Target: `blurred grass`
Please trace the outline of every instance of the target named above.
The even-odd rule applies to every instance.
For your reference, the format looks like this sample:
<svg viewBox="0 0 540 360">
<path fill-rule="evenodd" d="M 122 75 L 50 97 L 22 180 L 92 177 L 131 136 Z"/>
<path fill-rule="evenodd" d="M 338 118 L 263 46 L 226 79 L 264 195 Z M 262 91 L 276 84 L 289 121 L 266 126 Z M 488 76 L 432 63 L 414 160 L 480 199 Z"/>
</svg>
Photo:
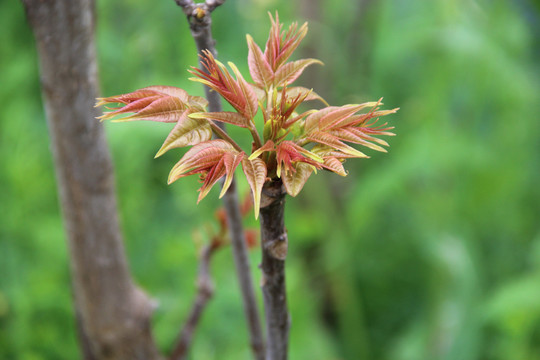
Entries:
<svg viewBox="0 0 540 360">
<path fill-rule="evenodd" d="M 291 359 L 494 360 L 540 360 L 540 127 L 538 115 L 540 108 L 540 8 L 533 1 L 393 0 L 347 2 L 313 1 L 310 7 L 278 0 L 229 1 L 214 13 L 214 31 L 220 58 L 246 69 L 245 32 L 263 44 L 268 30 L 267 11 L 278 9 L 284 23 L 309 17 L 310 30 L 302 51 L 307 55 L 318 57 L 327 65 L 312 69 L 302 80 L 335 105 L 384 98 L 387 107 L 402 107 L 389 121 L 396 127 L 389 154 L 370 154 L 373 159 L 347 162 L 349 176 L 345 179 L 325 173 L 312 177 L 299 197 L 288 199 L 287 226 L 291 242 L 288 269 L 288 283 L 293 324 L 291 331 Z M 0 359 L 75 359 L 78 355 L 71 300 L 68 259 L 58 205 L 46 124 L 42 110 L 35 46 L 19 2 L 0 3 L 0 151 L 2 155 L 0 209 Z M 154 321 L 157 341 L 164 350 L 170 347 L 189 309 L 194 293 L 196 250 L 191 238 L 192 230 L 204 226 L 219 204 L 215 193 L 195 207 L 197 180 L 191 178 L 166 186 L 167 171 L 182 154 L 181 150 L 152 159 L 169 130 L 166 124 L 105 124 L 115 162 L 122 224 L 131 266 L 138 282 L 160 303 Z M 172 1 L 123 0 L 112 2 L 99 1 L 97 39 L 103 95 L 119 94 L 152 84 L 176 85 L 196 94 L 203 94 L 198 84 L 190 83 L 185 69 L 198 61 L 184 16 Z M 249 359 L 250 355 L 230 250 L 225 249 L 212 264 L 217 290 L 196 335 L 192 359 Z M 250 254 L 258 282 L 258 251 Z"/>
</svg>

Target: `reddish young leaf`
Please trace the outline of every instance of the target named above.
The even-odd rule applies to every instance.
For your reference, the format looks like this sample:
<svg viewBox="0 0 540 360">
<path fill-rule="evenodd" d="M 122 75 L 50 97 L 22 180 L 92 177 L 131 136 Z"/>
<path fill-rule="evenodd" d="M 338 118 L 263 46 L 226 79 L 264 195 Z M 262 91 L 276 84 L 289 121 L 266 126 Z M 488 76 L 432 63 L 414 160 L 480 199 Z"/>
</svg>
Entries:
<svg viewBox="0 0 540 360">
<path fill-rule="evenodd" d="M 272 84 L 273 78 L 273 71 L 266 59 L 263 53 L 259 47 L 254 41 L 250 35 L 246 35 L 249 50 L 248 55 L 248 60 L 249 70 L 252 78 L 255 83 L 261 88 L 268 88 Z"/>
<path fill-rule="evenodd" d="M 362 133 L 360 129 L 356 128 L 343 128 L 339 129 L 330 131 L 330 134 L 342 140 L 364 146 L 380 152 L 387 152 L 387 150 L 380 146 L 367 141 L 367 139 L 371 139 L 375 142 L 381 143 L 387 146 L 389 145 L 383 140 L 371 137 L 366 136 Z"/>
<path fill-rule="evenodd" d="M 285 170 L 285 174 L 296 171 L 295 163 L 301 162 L 309 164 L 313 166 L 313 168 L 320 168 L 320 164 L 324 162 L 322 158 L 315 154 L 299 146 L 291 141 L 283 141 L 276 146 L 276 152 L 277 168 L 276 173 L 278 177 L 282 177 L 282 165 Z"/>
<path fill-rule="evenodd" d="M 355 157 L 355 156 L 338 151 L 331 147 L 323 145 L 316 145 L 312 150 L 312 152 L 320 156 L 324 161 L 322 167 L 337 174 L 341 176 L 345 176 L 348 174 L 342 165 L 346 158 L 351 158 Z"/>
<path fill-rule="evenodd" d="M 200 174 L 203 185 L 199 190 L 200 192 L 198 202 L 204 198 L 216 182 L 222 177 L 227 175 L 224 187 L 229 185 L 235 169 L 239 165 L 238 156 L 241 160 L 244 154 L 239 152 L 229 143 L 223 140 L 210 140 L 196 145 L 191 148 L 173 168 L 170 173 L 168 182 L 169 184 L 183 177 L 195 174 Z M 226 187 L 222 192 L 226 191 Z"/>
<path fill-rule="evenodd" d="M 304 101 L 318 100 L 328 106 L 328 103 L 319 95 L 311 89 L 299 86 L 294 86 L 296 87 L 287 87 L 286 89 L 286 93 L 289 98 L 294 98 L 298 96 L 302 97 L 305 95 Z"/>
<path fill-rule="evenodd" d="M 270 19 L 272 24 L 269 36 L 264 53 L 266 60 L 275 73 L 281 65 L 286 62 L 292 53 L 298 46 L 299 44 L 306 35 L 308 30 L 307 23 L 305 23 L 298 29 L 297 23 L 292 23 L 287 31 L 282 31 L 282 24 L 280 24 L 277 12 L 274 20 L 270 14 Z"/>
<path fill-rule="evenodd" d="M 183 101 L 183 102 L 188 103 L 191 97 L 186 91 L 180 88 L 169 86 L 161 86 L 157 85 L 159 86 L 151 86 L 141 89 L 143 90 L 147 90 L 154 91 L 171 96 L 176 97 Z"/>
<path fill-rule="evenodd" d="M 105 114 L 98 119 L 105 120 L 111 119 L 119 115 L 132 114 L 113 121 L 125 121 L 144 120 L 162 122 L 177 122 L 183 115 L 187 109 L 193 108 L 199 111 L 203 110 L 207 103 L 205 99 L 198 97 L 189 96 L 184 90 L 178 88 L 167 86 L 152 86 L 127 94 L 104 98 L 99 98 L 96 106 L 100 106 L 108 104 L 117 103 L 126 105 L 118 108 L 111 108 L 114 110 Z"/>
<path fill-rule="evenodd" d="M 204 119 L 232 124 L 240 127 L 247 128 L 249 127 L 249 119 L 238 113 L 234 112 L 202 112 L 198 113 L 189 114 L 189 117 L 193 119 Z"/>
<path fill-rule="evenodd" d="M 319 110 L 318 112 L 311 115 L 306 118 L 305 125 L 306 132 L 317 131 L 326 131 L 334 127 L 340 122 L 345 120 L 364 107 L 364 105 L 343 105 L 345 106 L 337 107 L 332 106 Z"/>
<path fill-rule="evenodd" d="M 231 185 L 235 169 L 236 169 L 241 162 L 244 157 L 245 153 L 242 152 L 234 156 L 229 153 L 225 154 L 224 161 L 225 169 L 227 174 L 225 180 L 223 184 L 222 190 L 219 196 L 219 199 L 223 197 L 230 186 Z"/>
<path fill-rule="evenodd" d="M 249 185 L 252 191 L 254 207 L 255 215 L 256 220 L 259 214 L 261 194 L 263 186 L 266 180 L 267 170 L 265 162 L 259 158 L 255 158 L 251 160 L 244 158 L 242 161 L 242 167 L 245 175 L 247 179 Z"/>
<path fill-rule="evenodd" d="M 235 80 L 227 70 L 224 65 L 215 59 L 210 51 L 203 51 L 202 62 L 205 71 L 196 68 L 192 68 L 191 73 L 197 76 L 197 78 L 191 78 L 191 80 L 203 83 L 218 93 L 236 109 L 241 114 L 251 120 L 257 111 L 258 103 L 257 96 L 251 87 L 246 82 L 234 65 L 231 63 L 237 79 Z"/>
<path fill-rule="evenodd" d="M 359 158 L 369 158 L 368 156 L 352 147 L 342 142 L 334 136 L 326 132 L 313 132 L 307 136 L 307 139 L 314 142 L 328 146 L 347 154 Z"/>
<path fill-rule="evenodd" d="M 347 176 L 347 172 L 344 167 L 341 161 L 338 159 L 334 157 L 329 156 L 324 158 L 324 162 L 322 165 L 324 168 L 337 174 L 341 176 Z"/>
<path fill-rule="evenodd" d="M 253 90 L 251 86 L 247 83 L 238 69 L 234 63 L 228 62 L 229 67 L 232 69 L 235 74 L 237 81 L 238 86 L 242 93 L 243 97 L 245 100 L 244 115 L 250 120 L 254 118 L 257 112 L 258 108 L 258 99 L 256 94 Z"/>
<path fill-rule="evenodd" d="M 203 119 L 194 119 L 186 114 L 190 111 L 186 111 L 182 116 L 169 134 L 156 155 L 156 158 L 162 155 L 169 150 L 175 148 L 184 147 L 189 145 L 193 145 L 210 140 L 212 137 L 212 130 L 209 122 Z"/>
<path fill-rule="evenodd" d="M 385 152 L 387 151 L 379 145 L 387 146 L 388 144 L 383 140 L 376 138 L 370 135 L 393 135 L 389 130 L 393 128 L 384 128 L 385 124 L 375 127 L 377 120 L 370 123 L 367 122 L 374 117 L 387 115 L 395 112 L 399 109 L 380 111 L 375 111 L 376 107 L 380 104 L 380 101 L 354 105 L 347 105 L 340 107 L 328 107 L 308 116 L 305 121 L 305 138 L 312 141 L 332 147 L 345 153 L 351 155 L 358 157 L 367 157 L 363 153 L 345 144 L 344 141 L 353 143 L 368 147 L 374 150 Z M 354 115 L 357 111 L 371 106 L 372 110 L 366 114 Z"/>
<path fill-rule="evenodd" d="M 323 64 L 322 62 L 316 59 L 303 59 L 300 60 L 289 62 L 279 67 L 275 74 L 273 83 L 275 87 L 285 86 L 290 84 L 296 80 L 302 73 L 307 66 L 314 64 Z"/>
<path fill-rule="evenodd" d="M 257 149 L 249 156 L 249 160 L 253 160 L 254 159 L 261 155 L 263 152 L 274 151 L 274 143 L 272 140 L 268 140 L 264 145 Z"/>
<path fill-rule="evenodd" d="M 294 167 L 295 167 L 294 171 L 285 172 L 282 176 L 283 183 L 288 194 L 294 197 L 301 191 L 307 180 L 314 170 L 313 166 L 307 163 L 301 162 L 297 162 Z"/>
</svg>

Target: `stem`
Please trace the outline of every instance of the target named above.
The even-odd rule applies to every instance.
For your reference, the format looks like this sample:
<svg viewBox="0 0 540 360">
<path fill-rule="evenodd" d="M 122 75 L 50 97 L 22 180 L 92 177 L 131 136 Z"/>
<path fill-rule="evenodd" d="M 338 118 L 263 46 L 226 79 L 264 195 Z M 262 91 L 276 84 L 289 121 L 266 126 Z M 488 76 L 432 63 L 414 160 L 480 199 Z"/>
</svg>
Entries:
<svg viewBox="0 0 540 360">
<path fill-rule="evenodd" d="M 222 139 L 227 141 L 228 142 L 237 150 L 241 152 L 243 151 L 241 147 L 226 133 L 225 129 L 223 129 L 217 124 L 211 120 L 208 120 L 212 129 L 216 135 Z"/>
<path fill-rule="evenodd" d="M 259 134 L 256 129 L 255 125 L 252 123 L 249 129 L 252 135 L 256 148 L 258 148 L 262 147 L 262 142 Z"/>
<path fill-rule="evenodd" d="M 197 295 L 192 307 L 191 312 L 180 334 L 176 345 L 169 359 L 172 360 L 183 360 L 187 358 L 188 353 L 192 340 L 194 332 L 202 314 L 215 289 L 210 276 L 210 263 L 211 257 L 219 246 L 216 242 L 212 242 L 204 247 L 201 253 L 197 281 Z"/>
<path fill-rule="evenodd" d="M 245 237 L 239 205 L 236 186 L 236 182 L 233 181 L 223 199 L 226 212 L 234 259 L 243 299 L 244 309 L 250 332 L 250 337 L 253 354 L 255 359 L 260 360 L 264 360 L 264 344 L 263 335 L 259 311 L 256 300 Z"/>
<path fill-rule="evenodd" d="M 240 285 L 245 313 L 249 329 L 250 340 L 254 358 L 258 360 L 264 360 L 264 344 L 258 308 L 256 300 L 245 238 L 235 182 L 234 178 L 224 197 L 224 206 L 226 211 L 236 270 Z M 204 3 L 196 4 L 191 0 L 176 0 L 177 4 L 181 6 L 188 19 L 192 35 L 195 40 L 199 55 L 204 50 L 208 50 L 217 58 L 215 43 L 211 33 L 211 12 L 225 0 L 208 0 Z M 206 97 L 209 103 L 209 111 L 214 112 L 223 111 L 219 94 L 208 87 L 204 86 Z M 225 125 L 220 123 L 212 127 L 216 133 L 226 134 Z M 202 67 L 199 59 L 199 66 Z"/>
<path fill-rule="evenodd" d="M 267 337 L 267 343 L 266 360 L 287 360 L 290 320 L 287 305 L 285 277 L 285 261 L 287 253 L 288 239 L 284 223 L 285 194 L 281 179 L 274 179 L 265 183 L 262 194 L 260 213 L 262 252 L 262 287 L 265 310 Z"/>
</svg>

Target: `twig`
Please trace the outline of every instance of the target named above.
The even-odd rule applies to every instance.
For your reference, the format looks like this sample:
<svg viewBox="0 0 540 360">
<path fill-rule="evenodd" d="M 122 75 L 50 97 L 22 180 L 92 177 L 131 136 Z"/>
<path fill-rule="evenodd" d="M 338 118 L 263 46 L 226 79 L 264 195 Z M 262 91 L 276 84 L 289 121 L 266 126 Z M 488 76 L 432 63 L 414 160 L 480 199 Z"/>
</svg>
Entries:
<svg viewBox="0 0 540 360">
<path fill-rule="evenodd" d="M 211 120 L 207 120 L 210 124 L 211 128 L 215 135 L 222 139 L 227 141 L 228 142 L 237 150 L 241 152 L 243 151 L 241 147 L 231 138 L 223 128 Z"/>
<path fill-rule="evenodd" d="M 200 256 L 197 283 L 197 295 L 192 307 L 190 314 L 180 334 L 174 349 L 169 359 L 172 360 L 181 360 L 186 359 L 192 340 L 194 332 L 202 314 L 202 313 L 213 294 L 214 290 L 214 286 L 210 274 L 210 263 L 211 257 L 219 246 L 218 242 L 214 241 L 203 248 Z"/>
<path fill-rule="evenodd" d="M 285 191 L 284 191 L 281 179 L 275 179 L 265 183 L 262 194 L 260 213 L 262 260 L 262 287 L 265 313 L 267 337 L 266 360 L 287 360 L 290 319 L 287 306 L 285 276 L 285 261 L 287 253 L 288 240 L 284 222 Z"/>
<path fill-rule="evenodd" d="M 264 360 L 264 344 L 258 308 L 256 300 L 243 227 L 235 182 L 234 179 L 223 199 L 226 211 L 236 269 L 242 294 L 244 309 L 248 325 L 252 350 L 256 360 Z M 208 0 L 204 3 L 196 4 L 191 0 L 176 0 L 177 5 L 181 6 L 188 19 L 192 35 L 195 40 L 199 55 L 204 50 L 208 50 L 217 58 L 215 44 L 211 32 L 211 12 L 218 6 L 222 4 L 225 0 Z M 209 105 L 209 111 L 216 112 L 222 110 L 221 100 L 218 93 L 205 86 L 205 92 Z M 220 128 L 225 129 L 224 124 L 219 123 Z"/>
</svg>

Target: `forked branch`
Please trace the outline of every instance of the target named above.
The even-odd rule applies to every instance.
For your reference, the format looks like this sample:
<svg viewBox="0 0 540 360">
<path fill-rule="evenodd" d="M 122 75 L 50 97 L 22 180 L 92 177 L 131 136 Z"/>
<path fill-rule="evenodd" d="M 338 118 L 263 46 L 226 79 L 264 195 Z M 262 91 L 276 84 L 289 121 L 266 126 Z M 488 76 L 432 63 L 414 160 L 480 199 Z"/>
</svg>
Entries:
<svg viewBox="0 0 540 360">
<path fill-rule="evenodd" d="M 202 313 L 213 294 L 214 290 L 214 286 L 210 274 L 210 261 L 212 256 L 219 247 L 221 243 L 218 241 L 213 241 L 203 248 L 200 255 L 197 282 L 197 295 L 187 320 L 178 338 L 178 340 L 169 359 L 172 360 L 182 360 L 187 358 L 193 335 Z"/>
</svg>

